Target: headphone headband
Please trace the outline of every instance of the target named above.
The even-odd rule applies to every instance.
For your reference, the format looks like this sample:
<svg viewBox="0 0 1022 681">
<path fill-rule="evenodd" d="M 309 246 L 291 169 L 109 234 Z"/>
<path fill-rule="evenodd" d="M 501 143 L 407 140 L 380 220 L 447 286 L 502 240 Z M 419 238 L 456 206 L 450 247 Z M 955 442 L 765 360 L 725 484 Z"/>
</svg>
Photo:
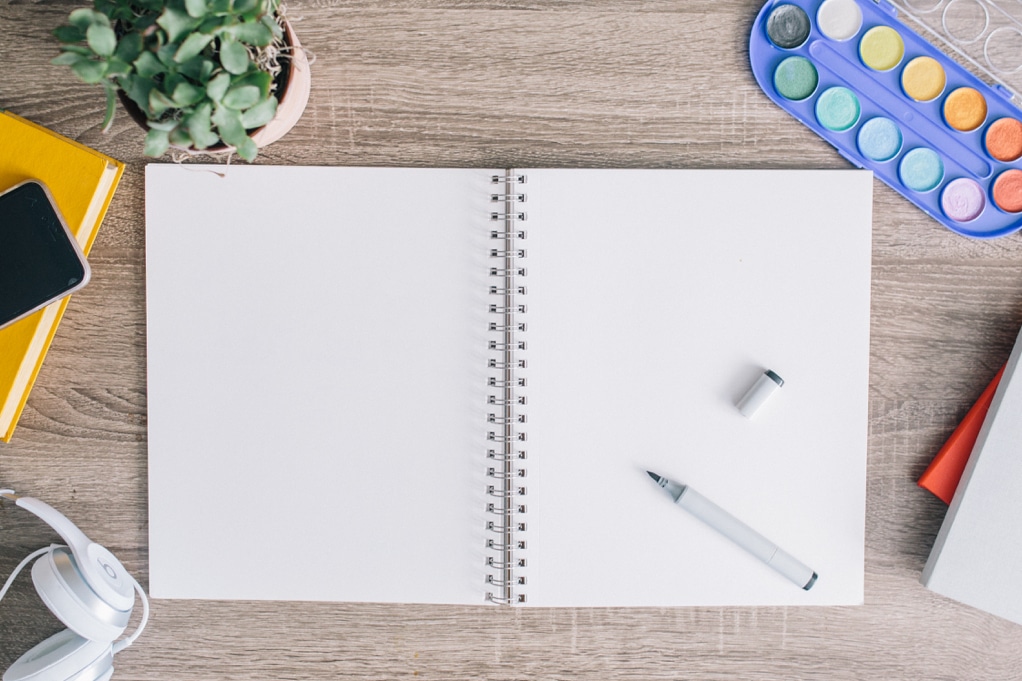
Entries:
<svg viewBox="0 0 1022 681">
<path fill-rule="evenodd" d="M 132 644 L 142 633 L 149 618 L 149 602 L 144 590 L 108 550 L 92 541 L 66 517 L 45 503 L 33 498 L 19 497 L 11 489 L 0 489 L 0 499 L 7 499 L 37 516 L 55 530 L 66 541 L 67 546 L 54 545 L 34 552 L 21 561 L 0 589 L 1 600 L 21 570 L 34 560 L 32 580 L 42 601 L 68 628 L 45 640 L 20 657 L 3 675 L 2 681 L 108 681 L 113 673 L 113 655 Z M 116 640 L 125 630 L 133 609 L 135 592 L 141 597 L 143 608 L 141 620 L 135 631 L 124 639 Z"/>
<path fill-rule="evenodd" d="M 34 514 L 56 531 L 65 541 L 72 552 L 87 584 L 104 600 L 117 610 L 130 611 L 134 603 L 135 592 L 131 578 L 119 560 L 108 550 L 92 541 L 75 525 L 61 513 L 44 502 L 30 497 L 19 497 L 11 491 L 3 490 L 0 495 L 13 501 L 18 506 Z"/>
</svg>

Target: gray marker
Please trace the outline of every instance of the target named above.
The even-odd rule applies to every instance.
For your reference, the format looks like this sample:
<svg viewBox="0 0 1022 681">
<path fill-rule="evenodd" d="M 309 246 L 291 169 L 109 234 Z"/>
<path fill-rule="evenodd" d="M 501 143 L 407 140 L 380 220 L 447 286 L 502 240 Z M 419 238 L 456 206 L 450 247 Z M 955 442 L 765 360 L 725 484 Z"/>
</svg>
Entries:
<svg viewBox="0 0 1022 681">
<path fill-rule="evenodd" d="M 754 530 L 688 486 L 672 482 L 654 473 L 647 471 L 648 475 L 673 498 L 676 504 L 763 562 L 799 587 L 807 591 L 816 583 L 818 576 L 816 572 L 781 549 Z"/>
</svg>

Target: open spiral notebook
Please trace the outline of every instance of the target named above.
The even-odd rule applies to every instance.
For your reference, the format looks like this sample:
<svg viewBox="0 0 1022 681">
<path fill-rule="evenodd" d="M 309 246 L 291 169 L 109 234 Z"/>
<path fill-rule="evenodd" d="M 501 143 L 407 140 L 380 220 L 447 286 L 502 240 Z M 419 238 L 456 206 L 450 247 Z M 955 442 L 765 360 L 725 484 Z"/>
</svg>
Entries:
<svg viewBox="0 0 1022 681">
<path fill-rule="evenodd" d="M 868 375 L 872 175 L 863 171 L 433 169 L 156 165 L 146 172 L 150 589 L 156 598 L 249 599 L 594 606 L 853 604 L 862 602 Z M 673 505 L 646 475 L 648 469 L 692 485 L 820 573 L 811 592 L 798 588 Z M 765 368 L 782 375 L 786 384 L 753 419 L 742 416 L 733 404 Z"/>
</svg>

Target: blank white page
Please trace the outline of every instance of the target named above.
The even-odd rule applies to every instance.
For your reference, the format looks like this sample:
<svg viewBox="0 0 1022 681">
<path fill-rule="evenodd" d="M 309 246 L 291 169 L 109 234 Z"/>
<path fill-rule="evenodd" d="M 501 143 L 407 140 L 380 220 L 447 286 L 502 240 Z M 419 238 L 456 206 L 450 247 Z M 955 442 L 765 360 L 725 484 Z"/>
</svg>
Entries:
<svg viewBox="0 0 1022 681">
<path fill-rule="evenodd" d="M 529 170 L 527 190 L 526 368 L 527 504 L 525 541 L 527 605 L 650 605 L 856 603 L 862 600 L 870 243 L 871 175 L 855 171 L 683 171 Z M 147 248 L 151 590 L 154 597 L 484 603 L 487 308 L 490 174 L 487 170 L 153 166 L 147 169 Z M 801 591 L 674 507 L 645 474 L 646 468 L 690 484 L 820 573 L 812 591 Z M 768 367 L 787 382 L 752 421 L 739 415 L 733 401 Z"/>
<path fill-rule="evenodd" d="M 863 600 L 872 176 L 863 171 L 528 170 L 527 420 L 528 466 L 527 596 L 529 605 L 608 606 L 858 604 Z M 647 470 L 689 484 L 819 573 L 818 583 L 805 592 L 688 515 L 646 476 Z M 741 415 L 734 403 L 766 368 L 786 381 L 751 420 Z"/>
<path fill-rule="evenodd" d="M 146 174 L 150 587 L 156 598 L 384 601 L 483 603 L 485 447 L 486 224 L 489 171 L 180 165 L 148 165 Z"/>
</svg>

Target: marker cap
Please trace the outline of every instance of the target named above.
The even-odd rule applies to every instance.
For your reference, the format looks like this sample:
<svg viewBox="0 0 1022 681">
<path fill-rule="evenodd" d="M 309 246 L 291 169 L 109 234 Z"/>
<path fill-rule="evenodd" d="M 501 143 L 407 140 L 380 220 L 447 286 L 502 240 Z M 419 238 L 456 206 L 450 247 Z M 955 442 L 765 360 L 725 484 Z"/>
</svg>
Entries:
<svg viewBox="0 0 1022 681">
<path fill-rule="evenodd" d="M 743 415 L 750 418 L 754 415 L 773 393 L 783 385 L 784 381 L 777 373 L 768 369 L 761 374 L 756 381 L 737 403 L 736 406 Z"/>
</svg>

